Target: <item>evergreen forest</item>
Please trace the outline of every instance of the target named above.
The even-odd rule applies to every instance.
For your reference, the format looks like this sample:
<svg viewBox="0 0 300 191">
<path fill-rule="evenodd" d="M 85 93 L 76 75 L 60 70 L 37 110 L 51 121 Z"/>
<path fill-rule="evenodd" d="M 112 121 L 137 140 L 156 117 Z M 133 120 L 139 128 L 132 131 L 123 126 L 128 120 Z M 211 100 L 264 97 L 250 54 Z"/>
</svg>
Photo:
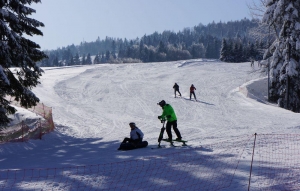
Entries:
<svg viewBox="0 0 300 191">
<path fill-rule="evenodd" d="M 39 66 L 46 67 L 60 66 L 81 65 L 107 63 L 161 62 L 201 58 L 214 59 L 219 59 L 226 62 L 244 62 L 252 60 L 261 60 L 263 56 L 263 50 L 266 49 L 266 40 L 254 38 L 251 32 L 259 26 L 259 21 L 254 19 L 250 20 L 246 18 L 239 21 L 221 22 L 216 23 L 212 22 L 207 25 L 199 24 L 193 27 L 183 29 L 182 31 L 176 32 L 166 30 L 161 33 L 155 32 L 149 35 L 145 35 L 132 40 L 126 39 L 106 37 L 105 39 L 98 38 L 92 42 L 82 42 L 78 45 L 71 45 L 53 50 L 44 50 L 48 57 L 39 62 Z"/>
</svg>

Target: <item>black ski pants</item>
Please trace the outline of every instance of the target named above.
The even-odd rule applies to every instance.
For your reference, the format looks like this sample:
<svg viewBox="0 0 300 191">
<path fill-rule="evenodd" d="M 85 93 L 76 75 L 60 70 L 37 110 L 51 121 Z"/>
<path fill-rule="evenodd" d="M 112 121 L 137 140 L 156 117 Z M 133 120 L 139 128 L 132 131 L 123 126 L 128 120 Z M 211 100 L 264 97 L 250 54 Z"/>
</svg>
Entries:
<svg viewBox="0 0 300 191">
<path fill-rule="evenodd" d="M 177 120 L 170 122 L 168 121 L 166 125 L 166 130 L 168 137 L 168 138 L 172 140 L 172 134 L 171 129 L 173 125 L 173 129 L 177 137 L 178 138 L 182 138 L 180 133 L 177 127 Z"/>
<path fill-rule="evenodd" d="M 126 142 L 136 144 L 142 142 L 142 139 L 138 139 L 134 140 L 130 138 L 126 138 L 128 137 L 124 138 L 123 142 L 121 143 L 128 143 Z"/>
<path fill-rule="evenodd" d="M 192 94 L 196 100 L 197 99 L 194 92 L 190 92 L 190 101 L 192 97 Z"/>
<path fill-rule="evenodd" d="M 176 92 L 178 92 L 181 97 L 181 94 L 179 90 L 180 89 L 175 89 L 174 92 L 176 98 Z"/>
</svg>

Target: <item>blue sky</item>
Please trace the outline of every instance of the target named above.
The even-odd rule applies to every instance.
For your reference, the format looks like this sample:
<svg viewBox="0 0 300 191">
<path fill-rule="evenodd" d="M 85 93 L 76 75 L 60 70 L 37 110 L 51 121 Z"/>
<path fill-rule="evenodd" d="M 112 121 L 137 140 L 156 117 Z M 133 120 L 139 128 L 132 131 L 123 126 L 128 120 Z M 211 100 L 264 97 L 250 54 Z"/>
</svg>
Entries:
<svg viewBox="0 0 300 191">
<path fill-rule="evenodd" d="M 251 4 L 260 0 L 150 0 L 71 0 L 42 0 L 42 3 L 30 5 L 37 11 L 31 17 L 36 19 L 44 23 L 45 27 L 39 29 L 44 33 L 44 37 L 36 36 L 30 39 L 34 41 L 40 45 L 42 50 L 49 49 L 54 49 L 72 44 L 77 45 L 84 41 L 89 42 L 94 41 L 99 37 L 104 40 L 105 36 L 132 39 L 143 36 L 145 34 L 151 34 L 156 31 L 161 33 L 165 30 L 170 30 L 176 32 L 180 31 L 186 27 L 192 27 L 201 23 L 205 25 L 213 21 L 217 22 L 221 21 L 223 22 L 239 20 L 246 17 L 251 18 L 247 4 Z"/>
</svg>

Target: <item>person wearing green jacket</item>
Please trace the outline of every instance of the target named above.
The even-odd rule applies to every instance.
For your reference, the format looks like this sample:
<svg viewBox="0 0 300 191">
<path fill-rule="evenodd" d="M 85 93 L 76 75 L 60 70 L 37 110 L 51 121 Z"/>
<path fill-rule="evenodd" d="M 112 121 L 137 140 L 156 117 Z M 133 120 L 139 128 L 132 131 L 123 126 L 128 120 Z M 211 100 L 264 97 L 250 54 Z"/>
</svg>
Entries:
<svg viewBox="0 0 300 191">
<path fill-rule="evenodd" d="M 168 137 L 169 140 L 172 140 L 172 134 L 171 129 L 173 125 L 173 130 L 174 130 L 177 136 L 176 140 L 181 140 L 182 138 L 180 133 L 177 127 L 177 118 L 174 110 L 170 104 L 168 104 L 163 100 L 157 104 L 161 106 L 163 110 L 162 115 L 158 116 L 158 119 L 165 121 L 166 119 L 167 123 L 166 126 L 166 130 Z"/>
</svg>

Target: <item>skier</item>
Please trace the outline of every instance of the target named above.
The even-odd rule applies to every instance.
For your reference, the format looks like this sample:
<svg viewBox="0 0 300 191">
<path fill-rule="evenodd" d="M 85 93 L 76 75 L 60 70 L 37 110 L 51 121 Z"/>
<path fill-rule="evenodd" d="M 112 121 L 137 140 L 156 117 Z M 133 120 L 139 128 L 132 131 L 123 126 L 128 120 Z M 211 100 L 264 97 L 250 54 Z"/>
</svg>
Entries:
<svg viewBox="0 0 300 191">
<path fill-rule="evenodd" d="M 190 88 L 190 101 L 193 94 L 196 101 L 198 99 L 196 98 L 194 90 L 196 90 L 196 89 L 193 84 L 192 84 Z"/>
<path fill-rule="evenodd" d="M 174 110 L 170 104 L 165 104 L 167 103 L 163 100 L 158 103 L 157 104 L 161 106 L 163 110 L 163 112 L 161 116 L 158 116 L 158 120 L 159 119 L 163 121 L 167 120 L 166 129 L 167 134 L 168 136 L 168 140 L 171 141 L 172 141 L 172 134 L 171 129 L 173 125 L 173 130 L 174 130 L 177 136 L 176 140 L 180 141 L 182 138 L 180 133 L 177 127 L 177 118 L 175 113 Z"/>
<path fill-rule="evenodd" d="M 251 67 L 254 67 L 254 61 L 255 60 L 251 59 Z"/>
<path fill-rule="evenodd" d="M 176 92 L 180 93 L 179 94 L 180 97 L 181 95 L 181 94 L 179 90 L 179 86 L 176 82 L 173 87 L 175 96 L 176 99 Z"/>
<path fill-rule="evenodd" d="M 130 129 L 131 127 L 130 138 L 126 137 L 124 139 L 122 143 L 126 143 L 128 142 L 134 144 L 132 145 L 136 145 L 142 142 L 144 134 L 143 133 L 136 125 L 134 122 L 130 122 L 132 123 L 129 123 Z"/>
</svg>

